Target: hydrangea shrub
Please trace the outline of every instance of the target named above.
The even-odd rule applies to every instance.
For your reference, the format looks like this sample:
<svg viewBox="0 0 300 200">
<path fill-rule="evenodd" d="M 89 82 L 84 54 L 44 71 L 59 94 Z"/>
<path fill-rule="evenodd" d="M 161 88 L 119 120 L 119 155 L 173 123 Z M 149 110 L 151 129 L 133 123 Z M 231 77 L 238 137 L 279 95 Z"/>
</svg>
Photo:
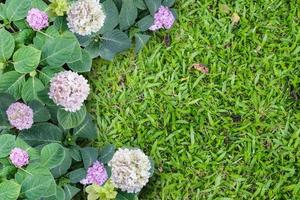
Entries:
<svg viewBox="0 0 300 200">
<path fill-rule="evenodd" d="M 110 61 L 116 55 L 132 47 L 137 54 L 147 42 L 153 32 L 169 29 L 173 26 L 176 14 L 172 6 L 176 0 L 49 0 L 8 0 L 0 2 L 0 144 L 0 184 L 0 194 L 8 188 L 10 192 L 4 198 L 9 200 L 20 199 L 34 200 L 39 199 L 64 200 L 79 199 L 136 199 L 140 191 L 148 182 L 153 173 L 153 164 L 150 158 L 138 149 L 119 148 L 116 152 L 114 146 L 109 144 L 100 149 L 89 146 L 98 135 L 98 130 L 91 115 L 87 111 L 84 103 L 87 99 L 90 92 L 90 87 L 86 78 L 80 73 L 89 72 L 92 66 L 92 59 L 99 57 Z"/>
</svg>

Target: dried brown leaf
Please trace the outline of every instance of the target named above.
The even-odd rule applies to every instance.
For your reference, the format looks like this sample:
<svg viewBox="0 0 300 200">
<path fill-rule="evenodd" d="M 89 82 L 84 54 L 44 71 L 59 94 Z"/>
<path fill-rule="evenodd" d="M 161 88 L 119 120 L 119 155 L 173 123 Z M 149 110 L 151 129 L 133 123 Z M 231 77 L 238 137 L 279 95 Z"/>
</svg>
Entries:
<svg viewBox="0 0 300 200">
<path fill-rule="evenodd" d="M 209 72 L 209 70 L 207 66 L 201 63 L 196 63 L 192 65 L 195 69 L 203 73 L 204 74 L 208 74 Z"/>
<path fill-rule="evenodd" d="M 232 23 L 235 25 L 239 23 L 240 21 L 240 17 L 237 13 L 233 13 L 231 19 Z"/>
</svg>

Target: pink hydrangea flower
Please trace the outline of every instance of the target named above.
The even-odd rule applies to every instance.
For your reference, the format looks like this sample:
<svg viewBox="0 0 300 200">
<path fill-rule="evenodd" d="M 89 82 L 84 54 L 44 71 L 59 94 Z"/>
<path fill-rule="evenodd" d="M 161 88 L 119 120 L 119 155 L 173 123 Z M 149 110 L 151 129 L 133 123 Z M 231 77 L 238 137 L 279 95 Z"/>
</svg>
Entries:
<svg viewBox="0 0 300 200">
<path fill-rule="evenodd" d="M 103 164 L 98 161 L 96 161 L 92 166 L 88 168 L 87 173 L 87 177 L 79 182 L 84 185 L 92 184 L 103 185 L 108 178 L 108 175 L 105 168 Z"/>
<path fill-rule="evenodd" d="M 90 90 L 89 85 L 87 81 L 83 76 L 71 71 L 65 71 L 57 74 L 52 78 L 50 82 L 50 86 L 49 97 L 58 105 L 63 106 L 65 110 L 71 112 L 75 112 L 79 110 L 83 104 L 83 102 L 87 99 Z"/>
<path fill-rule="evenodd" d="M 31 28 L 38 31 L 43 29 L 44 28 L 48 27 L 49 24 L 48 19 L 48 15 L 44 12 L 36 8 L 33 8 L 28 12 L 26 20 Z"/>
<path fill-rule="evenodd" d="M 173 14 L 169 8 L 164 6 L 161 6 L 157 12 L 155 13 L 154 18 L 154 23 L 149 29 L 149 30 L 154 31 L 156 31 L 163 28 L 168 29 L 170 29 L 173 25 L 174 21 L 175 23 L 175 18 Z"/>
<path fill-rule="evenodd" d="M 27 165 L 28 163 L 29 165 L 29 157 L 28 153 L 20 148 L 14 148 L 11 152 L 9 157 L 11 161 L 15 166 L 15 167 L 20 168 Z"/>
<path fill-rule="evenodd" d="M 28 106 L 22 103 L 17 102 L 10 105 L 6 112 L 8 119 L 11 125 L 19 130 L 30 129 L 33 123 L 33 110 Z"/>
</svg>

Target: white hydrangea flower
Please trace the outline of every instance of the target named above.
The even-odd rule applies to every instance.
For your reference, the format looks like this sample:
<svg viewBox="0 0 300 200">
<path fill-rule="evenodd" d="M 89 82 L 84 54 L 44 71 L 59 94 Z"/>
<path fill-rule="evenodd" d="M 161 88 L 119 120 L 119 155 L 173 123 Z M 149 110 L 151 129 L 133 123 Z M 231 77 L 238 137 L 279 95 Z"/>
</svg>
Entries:
<svg viewBox="0 0 300 200">
<path fill-rule="evenodd" d="M 106 17 L 101 5 L 98 0 L 79 0 L 72 4 L 72 5 L 67 14 L 68 16 L 67 15 L 68 26 L 71 31 L 83 36 L 92 34 L 100 30 L 104 24 L 105 19 Z"/>
<path fill-rule="evenodd" d="M 112 173 L 111 178 L 114 185 L 118 188 L 129 193 L 135 193 L 140 192 L 142 188 L 146 185 L 149 179 L 150 175 L 151 163 L 148 157 L 139 149 L 128 149 L 124 148 L 118 150 L 114 155 L 112 159 L 109 163 L 109 165 L 112 169 Z"/>
<path fill-rule="evenodd" d="M 58 105 L 63 106 L 65 110 L 71 112 L 75 112 L 79 110 L 88 96 L 90 91 L 90 88 L 88 82 L 83 76 L 71 71 L 64 71 L 57 74 L 52 78 L 50 82 L 50 86 L 49 97 Z"/>
</svg>

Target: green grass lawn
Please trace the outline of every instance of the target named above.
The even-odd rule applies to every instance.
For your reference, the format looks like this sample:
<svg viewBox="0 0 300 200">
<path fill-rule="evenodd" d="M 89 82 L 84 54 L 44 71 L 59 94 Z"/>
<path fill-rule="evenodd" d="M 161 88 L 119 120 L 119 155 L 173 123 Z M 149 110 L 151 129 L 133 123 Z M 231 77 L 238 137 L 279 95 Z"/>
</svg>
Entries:
<svg viewBox="0 0 300 200">
<path fill-rule="evenodd" d="M 109 142 L 114 143 L 119 147 L 124 145 L 140 147 L 154 159 L 156 167 L 155 176 L 151 179 L 149 185 L 142 191 L 141 199 L 252 199 L 300 199 L 300 193 L 300 67 L 300 2 L 296 0 L 269 0 L 247 1 L 177 0 L 177 6 L 179 19 L 171 31 L 157 33 L 137 57 L 132 51 L 118 57 L 112 62 L 96 61 L 89 77 L 93 90 L 89 105 L 90 110 L 95 113 L 100 133 L 97 145 Z M 209 74 L 203 74 L 192 68 L 193 63 L 205 63 L 209 69 Z M 234 12 L 240 16 L 240 24 L 232 25 L 231 17 Z M 169 33 L 171 40 L 170 47 L 166 46 L 163 37 Z M 223 4 L 227 4 L 231 11 L 227 14 Z"/>
</svg>

